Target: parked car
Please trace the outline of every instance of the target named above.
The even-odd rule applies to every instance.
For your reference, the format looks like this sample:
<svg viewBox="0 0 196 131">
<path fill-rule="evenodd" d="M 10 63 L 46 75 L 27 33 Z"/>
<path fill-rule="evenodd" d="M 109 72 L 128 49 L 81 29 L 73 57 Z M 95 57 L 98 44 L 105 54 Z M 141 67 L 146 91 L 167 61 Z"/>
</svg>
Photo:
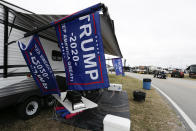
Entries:
<svg viewBox="0 0 196 131">
<path fill-rule="evenodd" d="M 167 76 L 165 72 L 163 71 L 155 71 L 154 75 L 154 79 L 156 77 L 162 79 L 166 79 Z"/>
<path fill-rule="evenodd" d="M 132 70 L 130 68 L 132 67 L 124 66 L 123 68 L 124 72 L 130 72 Z"/>
<path fill-rule="evenodd" d="M 178 69 L 176 69 L 172 71 L 171 76 L 172 77 L 180 78 L 184 78 L 184 72 Z"/>
</svg>

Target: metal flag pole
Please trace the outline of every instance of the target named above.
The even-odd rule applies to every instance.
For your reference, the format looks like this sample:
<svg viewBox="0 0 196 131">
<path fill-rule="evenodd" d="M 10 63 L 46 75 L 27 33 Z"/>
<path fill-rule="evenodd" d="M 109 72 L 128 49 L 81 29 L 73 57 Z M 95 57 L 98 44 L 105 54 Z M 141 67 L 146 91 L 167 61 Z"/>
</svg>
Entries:
<svg viewBox="0 0 196 131">
<path fill-rule="evenodd" d="M 54 24 L 51 24 L 51 23 L 41 27 L 25 34 L 24 33 L 24 37 L 26 37 L 30 36 L 34 34 L 36 34 L 42 31 L 52 27 L 57 24 L 61 24 L 62 23 L 71 21 L 82 16 L 84 16 L 97 11 L 102 9 L 103 13 L 107 12 L 108 9 L 107 8 L 103 3 L 96 4 L 99 6 L 96 6 L 94 8 L 94 6 L 87 8 L 88 10 L 89 8 L 89 10 L 83 13 L 79 13 L 81 12 L 85 10 L 87 10 L 85 9 L 80 11 L 76 13 L 74 13 L 75 16 L 73 17 L 67 17 L 61 21 L 56 23 L 55 21 Z M 73 14 L 71 15 L 70 16 L 74 15 Z"/>
</svg>

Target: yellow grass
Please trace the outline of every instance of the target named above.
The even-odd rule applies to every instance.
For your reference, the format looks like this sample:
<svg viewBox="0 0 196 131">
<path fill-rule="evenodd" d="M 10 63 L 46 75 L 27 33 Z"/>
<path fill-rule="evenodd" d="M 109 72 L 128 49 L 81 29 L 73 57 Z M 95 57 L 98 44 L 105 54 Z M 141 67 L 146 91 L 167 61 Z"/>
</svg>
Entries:
<svg viewBox="0 0 196 131">
<path fill-rule="evenodd" d="M 109 78 L 111 83 L 119 83 L 123 85 L 123 89 L 127 91 L 129 98 L 131 117 L 131 130 L 134 131 L 183 131 L 182 125 L 177 116 L 175 113 L 165 101 L 154 89 L 150 90 L 147 91 L 142 89 L 142 82 L 136 79 L 130 77 L 126 77 L 111 75 L 110 73 Z M 0 131 L 87 131 L 87 130 L 74 127 L 67 125 L 64 123 L 58 122 L 60 121 L 51 120 L 52 116 L 52 109 L 44 109 L 40 114 L 40 115 L 32 119 L 24 121 L 17 118 L 14 118 L 16 119 L 5 124 L 0 124 Z M 147 97 L 145 102 L 137 102 L 133 101 L 133 99 L 132 92 L 137 89 L 147 92 Z M 8 112 L 7 116 L 11 115 Z"/>
<path fill-rule="evenodd" d="M 189 74 L 184 74 L 184 78 L 187 79 L 192 80 L 196 80 L 196 78 L 191 78 L 190 79 Z"/>
<path fill-rule="evenodd" d="M 123 89 L 127 91 L 129 98 L 130 107 L 131 117 L 132 124 L 131 125 L 132 131 L 173 131 L 184 130 L 181 123 L 179 119 L 173 110 L 161 96 L 160 96 L 155 89 L 147 90 L 142 89 L 142 81 L 130 77 L 126 77 L 111 75 L 109 75 L 110 81 L 112 83 L 120 83 L 123 85 Z M 144 102 L 134 102 L 132 92 L 135 90 L 139 90 L 143 91 L 147 93 L 146 101 Z"/>
</svg>

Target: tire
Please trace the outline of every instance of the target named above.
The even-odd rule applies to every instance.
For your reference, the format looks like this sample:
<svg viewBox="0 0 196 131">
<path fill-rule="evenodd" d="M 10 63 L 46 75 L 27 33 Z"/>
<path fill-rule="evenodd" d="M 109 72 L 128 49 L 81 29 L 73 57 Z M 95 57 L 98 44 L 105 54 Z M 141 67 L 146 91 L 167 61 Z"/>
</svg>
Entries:
<svg viewBox="0 0 196 131">
<path fill-rule="evenodd" d="M 19 117 L 20 117 L 25 120 L 32 118 L 39 114 L 41 107 L 41 102 L 39 98 L 37 97 L 32 97 L 26 100 L 22 103 L 17 106 L 17 110 Z"/>
</svg>

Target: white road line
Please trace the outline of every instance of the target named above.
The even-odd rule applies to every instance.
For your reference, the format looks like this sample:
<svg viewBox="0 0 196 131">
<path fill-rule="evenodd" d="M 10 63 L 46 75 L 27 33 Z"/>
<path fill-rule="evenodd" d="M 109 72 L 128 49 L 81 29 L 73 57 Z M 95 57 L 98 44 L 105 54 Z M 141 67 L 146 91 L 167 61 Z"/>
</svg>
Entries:
<svg viewBox="0 0 196 131">
<path fill-rule="evenodd" d="M 196 126 L 193 122 L 186 114 L 172 99 L 163 92 L 163 91 L 153 84 L 151 85 L 156 89 L 165 97 L 169 100 L 169 101 L 177 110 L 187 123 L 192 130 L 195 131 L 196 131 Z"/>
</svg>

